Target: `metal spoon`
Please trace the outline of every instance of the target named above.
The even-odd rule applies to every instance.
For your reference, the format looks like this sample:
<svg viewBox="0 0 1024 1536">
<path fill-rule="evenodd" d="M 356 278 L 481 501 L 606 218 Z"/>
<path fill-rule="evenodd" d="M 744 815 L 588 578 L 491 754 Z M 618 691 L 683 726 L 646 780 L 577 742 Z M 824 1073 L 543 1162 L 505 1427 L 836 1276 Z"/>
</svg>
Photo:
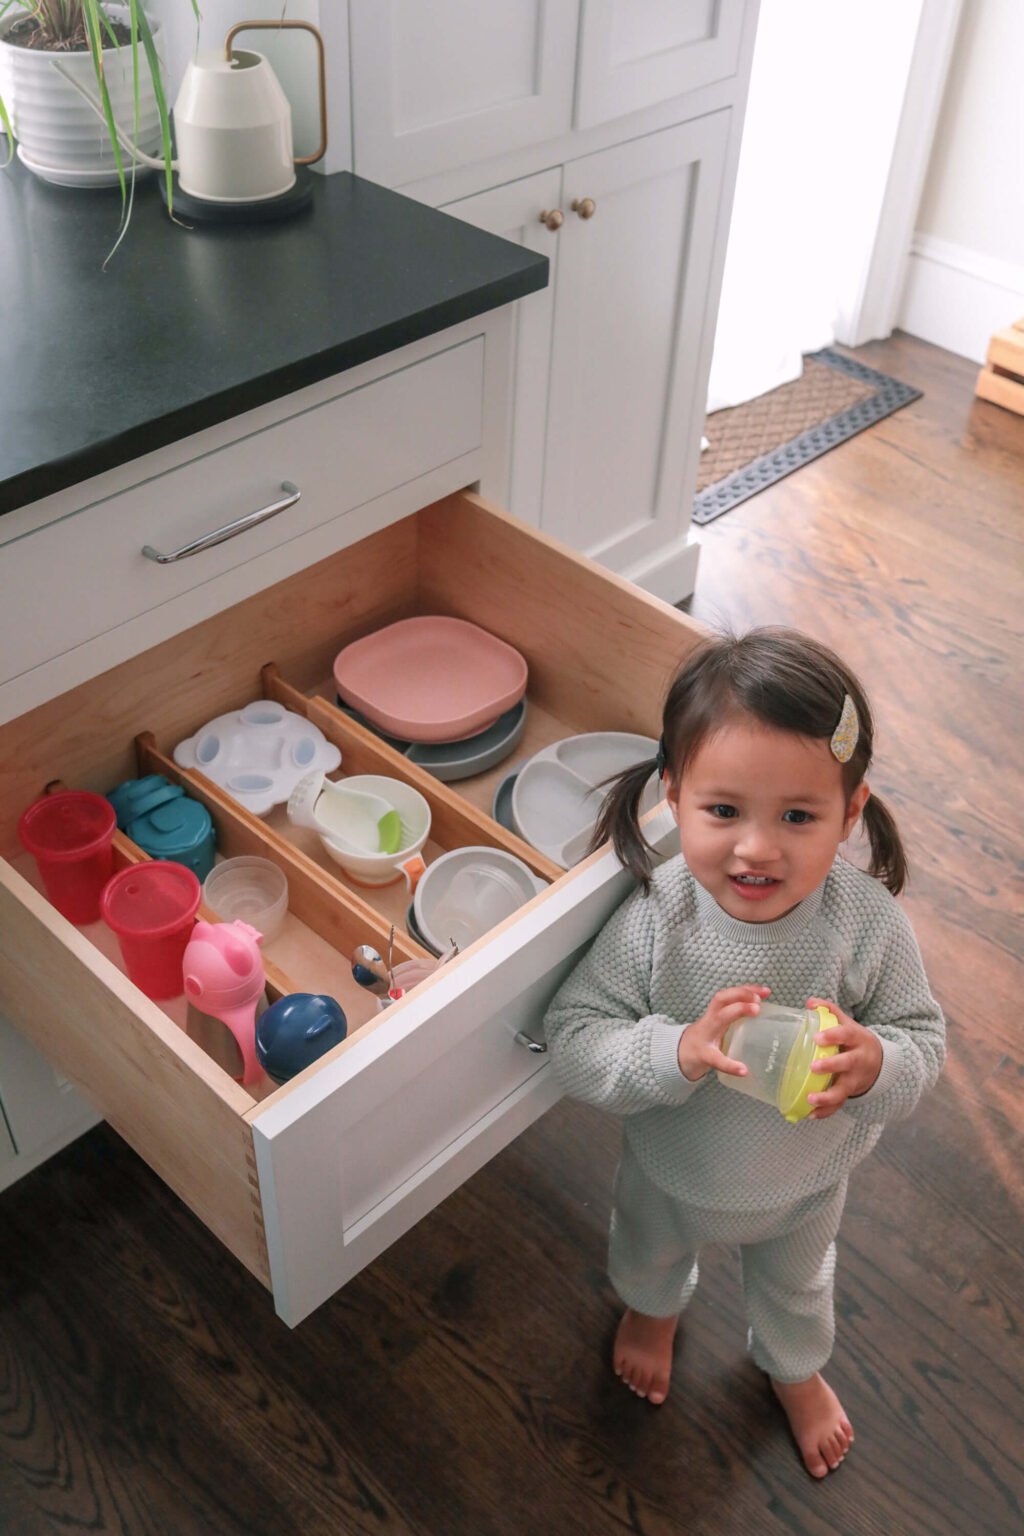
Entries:
<svg viewBox="0 0 1024 1536">
<path fill-rule="evenodd" d="M 351 959 L 353 980 L 376 996 L 386 996 L 393 983 L 390 970 L 377 950 L 371 945 L 365 944 L 359 946 L 353 951 Z"/>
</svg>

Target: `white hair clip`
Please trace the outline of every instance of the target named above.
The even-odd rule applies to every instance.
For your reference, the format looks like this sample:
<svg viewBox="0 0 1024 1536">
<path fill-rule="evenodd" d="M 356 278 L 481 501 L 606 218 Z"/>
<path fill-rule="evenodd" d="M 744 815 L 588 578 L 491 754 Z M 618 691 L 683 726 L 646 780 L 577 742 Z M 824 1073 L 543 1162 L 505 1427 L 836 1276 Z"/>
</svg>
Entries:
<svg viewBox="0 0 1024 1536">
<path fill-rule="evenodd" d="M 852 757 L 859 740 L 859 720 L 855 704 L 850 695 L 846 693 L 840 718 L 831 738 L 830 747 L 833 755 L 842 764 L 846 764 Z"/>
</svg>

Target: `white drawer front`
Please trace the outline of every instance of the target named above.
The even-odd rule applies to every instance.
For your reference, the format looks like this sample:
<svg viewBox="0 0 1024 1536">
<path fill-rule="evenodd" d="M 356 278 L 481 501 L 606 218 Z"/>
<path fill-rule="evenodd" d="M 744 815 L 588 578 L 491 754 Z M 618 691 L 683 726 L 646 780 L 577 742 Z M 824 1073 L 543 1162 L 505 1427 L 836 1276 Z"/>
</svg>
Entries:
<svg viewBox="0 0 1024 1536">
<path fill-rule="evenodd" d="M 562 887 L 541 898 L 475 953 L 467 955 L 431 986 L 311 1081 L 251 1116 L 259 1172 L 275 1306 L 285 1321 L 294 1326 L 495 1154 L 560 1097 L 545 1054 L 535 1054 L 514 1039 L 519 1030 L 542 1042 L 541 1023 L 546 1005 L 583 950 L 628 892 L 632 883 L 611 854 L 605 854 Z M 674 827 L 666 812 L 661 836 L 671 844 Z"/>
<path fill-rule="evenodd" d="M 1 548 L 0 553 L 0 667 L 3 679 L 14 678 L 142 614 L 146 614 L 383 494 L 479 447 L 482 433 L 483 339 L 475 338 L 201 457 Z M 225 542 L 174 563 L 161 565 L 142 555 L 144 545 L 166 554 L 284 496 L 282 481 L 293 482 L 302 498 L 271 519 Z M 255 567 L 249 591 L 259 591 L 282 574 L 265 560 Z M 78 572 L 73 599 L 58 588 L 58 572 Z M 234 582 L 231 601 L 248 594 Z"/>
</svg>

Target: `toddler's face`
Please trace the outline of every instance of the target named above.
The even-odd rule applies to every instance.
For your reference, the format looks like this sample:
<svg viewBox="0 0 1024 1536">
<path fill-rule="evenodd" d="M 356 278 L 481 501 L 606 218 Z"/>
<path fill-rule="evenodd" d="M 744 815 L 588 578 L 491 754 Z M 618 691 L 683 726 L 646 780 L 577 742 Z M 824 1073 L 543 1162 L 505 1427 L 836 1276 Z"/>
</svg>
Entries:
<svg viewBox="0 0 1024 1536">
<path fill-rule="evenodd" d="M 783 917 L 816 889 L 828 873 L 840 843 L 850 834 L 868 796 L 867 784 L 860 785 L 847 805 L 839 766 L 826 740 L 809 739 L 747 719 L 736 719 L 705 740 L 677 786 L 669 781 L 666 794 L 678 824 L 683 855 L 695 878 L 728 915 L 745 922 L 768 922 Z"/>
</svg>

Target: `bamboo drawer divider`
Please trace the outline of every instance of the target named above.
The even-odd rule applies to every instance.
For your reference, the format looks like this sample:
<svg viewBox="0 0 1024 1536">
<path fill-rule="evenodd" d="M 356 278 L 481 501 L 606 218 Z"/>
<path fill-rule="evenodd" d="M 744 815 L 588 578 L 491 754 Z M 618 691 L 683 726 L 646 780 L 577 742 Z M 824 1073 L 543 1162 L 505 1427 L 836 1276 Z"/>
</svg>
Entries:
<svg viewBox="0 0 1024 1536">
<path fill-rule="evenodd" d="M 390 926 L 373 906 L 349 890 L 199 771 L 180 767 L 159 749 L 151 732 L 135 737 L 139 775 L 158 773 L 181 785 L 210 811 L 217 829 L 219 849 L 228 857 L 247 854 L 265 858 L 277 865 L 288 878 L 290 913 L 334 949 L 347 954 L 357 943 L 372 942 L 381 953 L 387 953 Z M 401 929 L 395 928 L 394 953 L 396 960 L 433 958 Z"/>
<path fill-rule="evenodd" d="M 275 663 L 264 666 L 261 673 L 264 697 L 306 717 L 327 739 L 342 750 L 344 774 L 379 774 L 397 778 L 421 792 L 432 808 L 432 837 L 448 849 L 480 845 L 498 848 L 517 857 L 542 878 L 552 883 L 566 873 L 563 869 L 462 797 L 455 789 L 426 772 L 326 699 L 308 696 L 283 679 Z"/>
</svg>

